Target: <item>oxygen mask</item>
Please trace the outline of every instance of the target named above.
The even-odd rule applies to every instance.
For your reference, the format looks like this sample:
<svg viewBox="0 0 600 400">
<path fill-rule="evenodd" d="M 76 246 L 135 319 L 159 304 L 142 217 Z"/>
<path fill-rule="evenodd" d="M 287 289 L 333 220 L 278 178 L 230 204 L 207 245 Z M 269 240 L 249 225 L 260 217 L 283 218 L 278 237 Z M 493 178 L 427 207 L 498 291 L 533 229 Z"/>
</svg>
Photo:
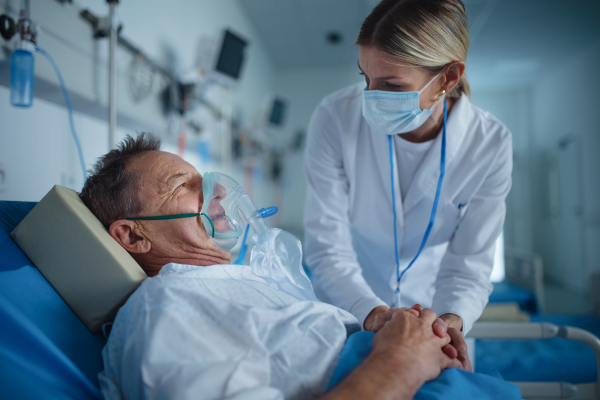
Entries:
<svg viewBox="0 0 600 400">
<path fill-rule="evenodd" d="M 200 216 L 207 234 L 215 245 L 225 251 L 230 251 L 237 243 L 244 230 L 244 218 L 257 235 L 267 229 L 267 226 L 262 218 L 265 213 L 261 213 L 240 184 L 229 176 L 218 172 L 211 172 L 203 175 L 202 187 L 204 200 L 202 208 L 200 213 L 190 213 L 143 217 L 125 218 L 129 220 L 165 220 L 196 217 Z"/>
<path fill-rule="evenodd" d="M 200 214 L 207 233 L 215 245 L 224 250 L 230 251 L 237 243 L 239 238 L 244 233 L 244 218 L 257 234 L 268 228 L 256 206 L 244 189 L 237 181 L 227 175 L 217 172 L 211 172 L 203 175 L 203 186 L 204 203 Z"/>
</svg>

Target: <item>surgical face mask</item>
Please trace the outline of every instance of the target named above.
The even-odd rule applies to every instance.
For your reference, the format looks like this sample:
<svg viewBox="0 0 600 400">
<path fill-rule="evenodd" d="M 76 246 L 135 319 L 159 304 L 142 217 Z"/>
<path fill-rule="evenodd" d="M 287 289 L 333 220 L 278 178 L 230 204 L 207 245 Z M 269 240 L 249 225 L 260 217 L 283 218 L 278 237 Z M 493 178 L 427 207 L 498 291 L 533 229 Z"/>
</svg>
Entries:
<svg viewBox="0 0 600 400">
<path fill-rule="evenodd" d="M 129 220 L 163 220 L 196 217 L 200 216 L 206 231 L 212 242 L 218 247 L 226 251 L 230 250 L 237 244 L 239 237 L 243 235 L 244 219 L 251 225 L 256 234 L 268 228 L 257 208 L 241 185 L 232 178 L 224 174 L 216 172 L 204 173 L 202 185 L 204 201 L 201 213 L 192 213 L 132 218 L 125 218 Z"/>
<path fill-rule="evenodd" d="M 378 131 L 387 135 L 393 135 L 411 132 L 421 126 L 429 117 L 433 112 L 436 105 L 442 100 L 443 96 L 429 109 L 421 110 L 419 106 L 419 96 L 439 75 L 438 73 L 421 91 L 403 92 L 394 92 L 371 90 L 365 90 L 363 94 L 363 104 L 362 111 L 364 117 L 371 127 Z"/>
</svg>

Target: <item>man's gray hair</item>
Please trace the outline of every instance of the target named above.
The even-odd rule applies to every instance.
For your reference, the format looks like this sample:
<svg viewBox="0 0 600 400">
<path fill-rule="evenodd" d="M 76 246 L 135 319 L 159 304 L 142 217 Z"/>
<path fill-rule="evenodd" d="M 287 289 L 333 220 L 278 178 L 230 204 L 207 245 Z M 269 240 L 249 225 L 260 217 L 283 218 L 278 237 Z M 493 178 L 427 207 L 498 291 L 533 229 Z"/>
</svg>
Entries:
<svg viewBox="0 0 600 400">
<path fill-rule="evenodd" d="M 99 158 L 86 181 L 79 196 L 86 205 L 107 229 L 113 222 L 124 218 L 137 216 L 143 209 L 143 205 L 139 198 L 139 187 L 140 177 L 127 167 L 133 157 L 145 152 L 160 150 L 161 140 L 149 133 L 141 133 L 135 138 L 129 135 L 113 150 Z"/>
</svg>

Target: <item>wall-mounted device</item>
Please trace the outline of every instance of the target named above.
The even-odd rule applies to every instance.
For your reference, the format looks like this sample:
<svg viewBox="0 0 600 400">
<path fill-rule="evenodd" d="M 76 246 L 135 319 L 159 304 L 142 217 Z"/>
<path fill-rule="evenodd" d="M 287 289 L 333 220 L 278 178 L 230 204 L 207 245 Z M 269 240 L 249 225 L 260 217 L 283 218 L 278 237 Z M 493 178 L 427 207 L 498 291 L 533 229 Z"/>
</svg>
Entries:
<svg viewBox="0 0 600 400">
<path fill-rule="evenodd" d="M 68 114 L 71 132 L 77 148 L 84 181 L 88 178 L 80 142 L 75 130 L 72 109 L 69 96 L 61 73 L 57 65 L 48 52 L 36 46 L 37 28 L 30 19 L 29 1 L 25 1 L 25 8 L 21 10 L 19 19 L 17 23 L 9 16 L 5 14 L 0 16 L 0 35 L 9 42 L 15 34 L 19 34 L 19 39 L 11 57 L 11 80 L 10 101 L 13 106 L 27 108 L 31 107 L 33 102 L 34 86 L 35 77 L 34 72 L 34 52 L 43 55 L 48 61 L 55 72 L 62 90 Z"/>
<path fill-rule="evenodd" d="M 198 68 L 207 78 L 225 86 L 232 86 L 239 80 L 241 73 L 245 57 L 245 50 L 248 45 L 248 41 L 228 29 L 223 29 L 219 34 L 217 38 L 205 38 L 201 39 L 198 55 L 196 63 Z"/>
<path fill-rule="evenodd" d="M 29 19 L 29 4 L 25 1 L 25 7 L 20 13 L 19 21 L 16 23 L 10 16 L 5 15 L 0 16 L 0 33 L 5 40 L 9 40 L 16 34 L 20 35 L 16 48 L 13 52 L 11 59 L 11 84 L 10 99 L 12 106 L 30 108 L 33 102 L 34 84 L 34 53 L 36 50 L 36 29 Z"/>
<path fill-rule="evenodd" d="M 287 107 L 287 104 L 285 100 L 276 97 L 272 100 L 270 110 L 268 121 L 269 124 L 275 126 L 280 126 L 283 124 Z"/>
</svg>

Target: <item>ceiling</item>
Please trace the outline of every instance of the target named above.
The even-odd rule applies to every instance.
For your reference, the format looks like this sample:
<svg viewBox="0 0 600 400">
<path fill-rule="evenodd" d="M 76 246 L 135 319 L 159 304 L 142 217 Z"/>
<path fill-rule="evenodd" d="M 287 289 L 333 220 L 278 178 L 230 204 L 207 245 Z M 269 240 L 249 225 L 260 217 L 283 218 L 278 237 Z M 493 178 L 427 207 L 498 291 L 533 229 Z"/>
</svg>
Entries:
<svg viewBox="0 0 600 400">
<path fill-rule="evenodd" d="M 530 81 L 546 70 L 573 57 L 585 49 L 600 42 L 600 24 L 597 20 L 600 10 L 600 0 L 464 0 L 469 21 L 471 45 L 467 62 L 469 79 L 473 83 L 483 85 L 521 84 Z M 351 67 L 357 62 L 358 51 L 353 44 L 362 21 L 378 1 L 374 0 L 237 0 L 254 25 L 265 46 L 276 68 L 281 70 L 326 67 Z M 336 45 L 329 44 L 325 38 L 333 31 L 341 33 L 342 41 Z"/>
</svg>

